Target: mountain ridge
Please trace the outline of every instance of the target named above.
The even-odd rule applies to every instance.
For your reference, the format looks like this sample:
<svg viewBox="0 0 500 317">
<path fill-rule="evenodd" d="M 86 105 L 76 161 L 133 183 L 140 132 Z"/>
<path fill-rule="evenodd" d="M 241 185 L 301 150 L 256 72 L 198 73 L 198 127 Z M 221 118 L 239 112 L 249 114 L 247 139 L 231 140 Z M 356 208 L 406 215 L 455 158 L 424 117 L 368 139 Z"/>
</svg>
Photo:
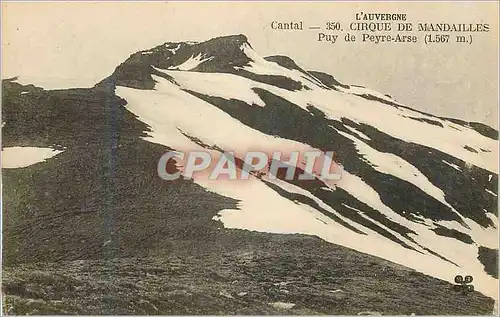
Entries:
<svg viewBox="0 0 500 317">
<path fill-rule="evenodd" d="M 112 75 L 97 83 L 94 87 L 99 87 L 104 83 L 112 80 L 114 76 L 121 76 L 116 74 L 119 69 L 130 63 L 136 62 L 137 57 L 150 58 L 147 53 L 160 53 L 166 51 L 172 53 L 172 56 L 164 55 L 154 56 L 152 66 L 167 69 L 177 63 L 181 64 L 187 61 L 190 57 L 200 53 L 210 51 L 207 47 L 213 46 L 212 50 L 218 51 L 215 48 L 227 45 L 231 49 L 226 49 L 225 52 L 234 52 L 239 50 L 244 43 L 248 44 L 252 48 L 251 44 L 246 36 L 241 34 L 217 37 L 203 42 L 166 42 L 151 49 L 140 51 L 130 55 L 129 58 L 116 68 Z M 472 126 L 474 130 L 486 136 L 494 139 L 498 139 L 498 130 L 480 122 L 471 122 L 456 118 L 441 116 L 436 116 L 404 105 L 396 101 L 391 98 L 387 99 L 387 95 L 377 96 L 369 94 L 359 95 L 366 99 L 379 101 L 385 103 L 398 107 L 403 107 L 433 117 L 454 122 L 463 126 Z M 276 63 L 281 66 L 291 70 L 297 70 L 311 76 L 320 81 L 323 85 L 332 89 L 338 89 L 335 87 L 341 87 L 348 90 L 350 86 L 340 82 L 333 76 L 329 74 L 315 70 L 305 70 L 289 57 L 282 55 L 271 55 L 264 58 L 265 60 Z M 248 62 L 250 59 L 242 58 L 240 54 L 236 54 L 241 60 L 234 61 L 229 64 L 233 65 Z M 192 71 L 210 72 L 210 68 L 201 68 L 199 69 L 195 67 Z M 156 71 L 153 69 L 149 69 L 152 74 L 162 77 L 166 75 Z M 215 69 L 220 72 L 235 72 L 232 68 L 225 69 Z M 185 50 L 194 46 L 201 46 L 205 49 L 193 49 L 193 51 Z M 149 87 L 151 90 L 151 82 L 148 78 L 146 85 L 140 87 Z M 177 58 L 175 54 L 180 49 L 182 54 Z M 169 63 L 165 62 L 173 58 L 176 58 Z M 233 56 L 231 54 L 227 54 L 225 58 Z M 132 85 L 129 87 L 134 88 L 139 86 Z M 187 52 L 182 53 L 182 49 Z M 361 89 L 366 87 L 359 86 Z M 121 83 L 127 86 L 127 83 Z M 161 58 L 165 57 L 166 61 Z"/>
<path fill-rule="evenodd" d="M 4 264 L 9 265 L 59 260 L 105 260 L 134 257 L 161 257 L 175 249 L 199 249 L 196 244 L 230 247 L 228 233 L 250 230 L 245 239 L 253 240 L 252 235 L 299 234 L 318 236 L 324 241 L 397 263 L 446 281 L 452 281 L 455 273 L 474 274 L 476 289 L 492 297 L 499 276 L 494 270 L 498 245 L 495 239 L 498 228 L 497 197 L 498 170 L 493 163 L 498 147 L 498 131 L 485 125 L 435 116 L 409 108 L 384 95 L 362 87 L 342 84 L 329 74 L 304 70 L 290 58 L 281 56 L 259 57 L 243 35 L 216 38 L 202 43 L 166 43 L 131 55 L 108 77 L 89 89 L 46 90 L 3 80 L 3 146 L 55 147 L 63 152 L 41 163 L 18 169 L 5 169 Z M 346 172 L 337 187 L 332 189 L 318 179 L 307 182 L 279 178 L 273 182 L 257 178 L 235 186 L 192 180 L 164 182 L 156 174 L 158 159 L 165 151 L 195 149 L 218 153 L 225 151 L 315 149 L 323 151 L 333 150 Z"/>
</svg>

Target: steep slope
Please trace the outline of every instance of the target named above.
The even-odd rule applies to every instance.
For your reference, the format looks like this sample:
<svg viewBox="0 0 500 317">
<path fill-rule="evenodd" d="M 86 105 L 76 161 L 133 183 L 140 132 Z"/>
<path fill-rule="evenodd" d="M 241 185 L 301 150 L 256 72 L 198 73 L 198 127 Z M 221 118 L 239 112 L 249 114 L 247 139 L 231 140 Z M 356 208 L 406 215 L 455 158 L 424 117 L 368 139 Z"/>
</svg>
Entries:
<svg viewBox="0 0 500 317">
<path fill-rule="evenodd" d="M 18 84 L 4 81 L 3 136 L 4 149 L 16 146 L 56 147 L 63 149 L 62 153 L 44 162 L 21 168 L 3 170 L 4 191 L 3 196 L 4 209 L 3 260 L 6 265 L 24 262 L 102 258 L 149 255 L 155 252 L 168 252 L 171 244 L 188 242 L 193 239 L 207 239 L 216 232 L 219 225 L 210 219 L 221 208 L 236 207 L 235 201 L 211 193 L 190 181 L 164 182 L 156 175 L 157 159 L 170 148 L 140 140 L 148 128 L 123 107 L 124 101 L 115 96 L 96 90 L 75 90 L 55 91 L 33 90 L 26 94 L 20 94 L 27 89 Z M 197 198 L 188 200 L 184 197 Z"/>
<path fill-rule="evenodd" d="M 280 150 L 286 152 L 309 149 L 334 150 L 345 171 L 336 191 L 332 191 L 319 181 L 289 184 L 281 181 L 271 185 L 255 179 L 241 186 L 231 186 L 222 182 L 199 183 L 205 187 L 241 201 L 239 211 L 222 210 L 219 218 L 226 226 L 273 232 L 297 232 L 317 235 L 327 240 L 386 258 L 443 279 L 452 280 L 455 272 L 467 272 L 474 275 L 479 288 L 494 296 L 498 281 L 485 272 L 490 269 L 478 260 L 480 247 L 498 249 L 497 234 L 497 140 L 480 125 L 446 118 L 440 118 L 405 107 L 387 96 L 362 87 L 343 85 L 324 75 L 319 79 L 283 57 L 260 58 L 247 43 L 225 40 L 238 60 L 230 70 L 225 62 L 219 70 L 215 63 L 208 68 L 201 66 L 213 59 L 204 54 L 206 61 L 191 69 L 161 68 L 160 64 L 152 65 L 151 79 L 156 83 L 153 90 L 134 90 L 117 80 L 116 93 L 128 102 L 126 107 L 154 129 L 149 140 L 180 150 L 202 149 L 183 134 L 194 137 L 213 147 L 238 153 L 258 148 L 265 151 Z M 296 89 L 273 85 L 247 74 L 281 76 L 300 84 Z M 292 216 L 302 220 L 291 223 L 277 220 Z M 256 195 L 268 198 L 259 203 L 251 199 Z M 380 239 L 375 249 L 366 242 Z M 293 203 L 296 199 L 310 202 L 299 205 Z M 239 70 L 249 72 L 242 75 Z"/>
<path fill-rule="evenodd" d="M 498 282 L 494 264 L 498 250 L 497 182 L 498 132 L 482 124 L 433 116 L 407 107 L 387 96 L 362 87 L 344 85 L 328 74 L 305 70 L 285 56 L 259 57 L 242 34 L 202 42 L 168 43 L 132 55 L 109 76 L 93 88 L 50 91 L 9 81 L 3 81 L 3 148 L 38 147 L 55 149 L 62 152 L 44 162 L 22 168 L 4 169 L 4 264 L 11 265 L 68 260 L 110 261 L 115 258 L 144 257 L 151 259 L 189 251 L 245 250 L 261 238 L 280 249 L 282 236 L 245 232 L 237 229 L 286 234 L 298 233 L 316 236 L 328 242 L 373 255 L 366 257 L 378 263 L 380 257 L 449 282 L 458 274 L 473 274 L 475 288 L 488 296 L 496 297 Z M 335 151 L 337 160 L 344 168 L 342 179 L 333 187 L 317 179 L 310 181 L 267 180 L 257 177 L 237 183 L 199 179 L 170 182 L 161 180 L 156 173 L 158 159 L 163 153 L 172 150 L 206 150 L 217 156 L 222 151 L 234 151 L 241 159 L 247 150 L 292 152 L 314 149 Z M 478 313 L 478 309 L 460 310 L 454 302 L 459 294 L 453 294 L 444 305 L 447 309 L 421 310 L 426 313 Z M 335 248 L 338 257 L 359 256 L 357 252 L 313 240 L 321 248 Z M 356 280 L 360 268 L 350 268 L 353 273 L 345 278 Z M 299 254 L 312 247 L 300 245 L 292 254 Z M 320 256 L 318 249 L 311 251 L 309 262 Z M 410 279 L 415 283 L 424 276 L 417 273 Z M 484 301 L 476 292 L 470 301 Z M 282 259 L 278 257 L 268 265 L 278 265 Z M 394 305 L 386 297 L 381 305 Z M 406 295 L 412 283 L 401 288 Z M 399 265 L 392 275 L 397 276 L 402 269 Z M 346 310 L 322 312 L 352 313 Z M 394 309 L 386 312 L 409 313 Z"/>
<path fill-rule="evenodd" d="M 58 149 L 62 153 L 22 168 L 3 168 L 3 272 L 4 312 L 10 314 L 230 314 L 355 314 L 365 311 L 377 311 L 387 314 L 489 314 L 494 301 L 477 292 L 467 294 L 467 305 L 463 305 L 464 294 L 453 292 L 452 285 L 389 262 L 311 237 L 292 235 L 278 235 L 227 229 L 212 218 L 220 210 L 237 208 L 237 201 L 207 191 L 191 181 L 163 182 L 156 175 L 157 159 L 170 148 L 142 140 L 150 129 L 135 118 L 124 106 L 125 101 L 97 89 L 50 91 L 3 81 L 3 130 L 4 150 L 22 148 Z M 296 305 L 290 309 L 275 307 L 280 302 L 291 302 Z"/>
</svg>

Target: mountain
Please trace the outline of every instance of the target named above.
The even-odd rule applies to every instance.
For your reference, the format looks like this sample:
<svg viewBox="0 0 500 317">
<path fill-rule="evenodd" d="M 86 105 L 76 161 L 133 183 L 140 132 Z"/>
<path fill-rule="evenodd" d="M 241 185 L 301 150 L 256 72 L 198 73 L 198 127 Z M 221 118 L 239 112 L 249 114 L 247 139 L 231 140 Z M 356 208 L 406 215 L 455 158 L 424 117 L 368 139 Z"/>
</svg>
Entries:
<svg viewBox="0 0 500 317">
<path fill-rule="evenodd" d="M 305 70 L 287 56 L 259 57 L 243 34 L 200 42 L 166 43 L 131 55 L 110 76 L 88 89 L 45 90 L 31 85 L 21 85 L 13 79 L 3 81 L 2 129 L 3 153 L 3 249 L 5 305 L 9 313 L 158 314 L 282 314 L 357 314 L 364 310 L 395 314 L 490 314 L 498 289 L 497 255 L 498 251 L 498 131 L 484 124 L 436 116 L 410 108 L 387 96 L 364 87 L 341 83 L 329 73 Z M 167 151 L 208 151 L 214 156 L 232 150 L 240 160 L 246 151 L 305 151 L 313 149 L 335 152 L 335 160 L 343 166 L 342 178 L 333 188 L 318 178 L 308 181 L 252 177 L 247 181 L 212 181 L 198 178 L 163 181 L 157 174 L 158 159 Z M 467 294 L 467 305 L 463 305 L 463 294 L 450 291 L 456 274 L 473 275 L 476 292 Z M 267 302 L 293 302 L 293 308 L 271 305 Z M 171 171 L 179 167 L 169 162 Z"/>
</svg>

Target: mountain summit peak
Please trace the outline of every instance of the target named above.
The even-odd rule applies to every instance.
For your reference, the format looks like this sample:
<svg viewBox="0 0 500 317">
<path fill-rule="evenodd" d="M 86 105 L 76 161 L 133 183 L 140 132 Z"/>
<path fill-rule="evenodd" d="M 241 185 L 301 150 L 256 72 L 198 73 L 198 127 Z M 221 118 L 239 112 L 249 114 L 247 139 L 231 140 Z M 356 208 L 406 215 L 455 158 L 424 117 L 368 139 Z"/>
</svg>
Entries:
<svg viewBox="0 0 500 317">
<path fill-rule="evenodd" d="M 229 35 L 217 37 L 209 40 L 204 43 L 213 41 L 215 42 L 218 41 L 239 43 L 243 44 L 244 42 L 248 43 L 248 38 L 243 34 L 232 34 L 234 35 Z"/>
<path fill-rule="evenodd" d="M 130 87 L 142 89 L 152 89 L 155 83 L 150 74 L 157 74 L 155 68 L 163 69 L 210 72 L 233 72 L 236 67 L 241 67 L 247 64 L 252 59 L 247 54 L 253 50 L 246 36 L 242 34 L 236 34 L 234 35 L 221 36 L 202 42 L 195 42 L 191 41 L 179 42 L 168 42 L 150 49 L 137 52 L 131 55 L 127 60 L 117 67 L 112 75 L 97 85 L 110 82 Z"/>
</svg>

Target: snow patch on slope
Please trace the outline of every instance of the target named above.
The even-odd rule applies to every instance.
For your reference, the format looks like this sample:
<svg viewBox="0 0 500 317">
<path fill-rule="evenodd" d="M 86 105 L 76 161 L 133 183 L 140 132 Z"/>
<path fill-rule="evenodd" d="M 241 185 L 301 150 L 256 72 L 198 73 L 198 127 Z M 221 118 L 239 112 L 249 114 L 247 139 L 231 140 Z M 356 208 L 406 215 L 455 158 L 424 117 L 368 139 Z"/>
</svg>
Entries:
<svg viewBox="0 0 500 317">
<path fill-rule="evenodd" d="M 295 69 L 291 70 L 287 68 L 281 66 L 274 62 L 267 61 L 259 55 L 245 42 L 240 48 L 251 61 L 249 62 L 247 66 L 241 67 L 236 67 L 236 69 L 242 69 L 258 75 L 269 75 L 282 76 L 287 77 L 299 82 L 313 84 L 320 87 L 325 87 L 320 81 L 315 78 L 311 76 L 307 76 L 303 73 Z"/>
<path fill-rule="evenodd" d="M 129 102 L 126 107 L 152 128 L 151 136 L 156 143 L 165 144 L 179 150 L 193 149 L 194 143 L 180 131 L 198 138 L 206 144 L 215 144 L 225 150 L 241 152 L 258 149 L 261 151 L 272 152 L 278 149 L 284 152 L 312 150 L 309 145 L 268 135 L 245 125 L 218 108 L 184 91 L 164 78 L 153 76 L 157 83 L 154 91 L 140 90 L 118 86 L 115 93 Z"/>
<path fill-rule="evenodd" d="M 485 273 L 479 261 L 470 261 L 477 258 L 477 244 L 467 245 L 455 239 L 436 235 L 432 230 L 437 224 L 423 217 L 420 224 L 403 217 L 384 204 L 377 192 L 360 178 L 345 172 L 338 186 L 381 213 L 389 219 L 402 225 L 417 233 L 413 238 L 416 244 L 385 227 L 382 227 L 422 253 L 410 250 L 387 238 L 344 217 L 312 194 L 300 188 L 278 180 L 273 183 L 289 193 L 298 193 L 312 199 L 326 210 L 346 221 L 366 234 L 359 234 L 336 222 L 309 205 L 292 201 L 281 196 L 260 180 L 253 177 L 236 185 L 231 181 L 200 179 L 193 180 L 210 191 L 239 200 L 238 209 L 222 210 L 215 219 L 223 222 L 225 227 L 277 233 L 300 233 L 318 236 L 324 240 L 387 259 L 450 282 L 457 273 L 474 274 L 476 289 L 495 297 L 497 281 Z M 214 106 L 180 89 L 188 87 L 196 91 L 212 95 L 224 95 L 221 84 L 240 80 L 231 93 L 231 98 L 238 96 L 240 91 L 246 94 L 245 99 L 257 97 L 248 94 L 258 83 L 228 74 L 210 74 L 196 73 L 194 77 L 187 72 L 164 71 L 175 78 L 181 88 L 160 77 L 155 77 L 157 83 L 153 91 L 117 87 L 116 93 L 128 101 L 127 108 L 152 128 L 148 141 L 166 145 L 177 150 L 201 150 L 202 148 L 179 131 L 184 131 L 210 145 L 216 145 L 223 149 L 240 151 L 260 149 L 266 151 L 280 149 L 284 151 L 311 149 L 308 145 L 264 134 L 245 125 Z M 386 157 L 387 153 L 380 153 L 358 139 L 357 145 L 379 169 L 415 183 L 446 203 L 440 190 L 436 188 L 412 165 L 396 156 Z M 480 226 L 472 222 L 470 232 L 475 241 L 485 240 L 491 245 L 491 231 L 485 231 L 476 238 Z M 418 245 L 427 247 L 459 265 L 448 262 L 425 251 Z M 461 224 L 437 223 L 447 227 L 458 225 L 457 230 L 465 232 Z M 389 159 L 397 164 L 392 167 L 380 162 Z M 269 85 L 268 89 L 278 93 L 287 93 Z M 206 88 L 203 84 L 212 86 L 214 90 Z"/>
<path fill-rule="evenodd" d="M 397 139 L 430 147 L 458 158 L 464 161 L 498 174 L 498 141 L 486 137 L 472 129 L 464 127 L 461 132 L 447 125 L 442 127 L 404 117 L 414 112 L 410 110 L 384 105 L 379 102 L 367 100 L 354 95 L 320 88 L 308 90 L 292 91 L 254 81 L 231 74 L 211 73 L 173 72 L 168 70 L 163 72 L 173 77 L 183 88 L 214 96 L 225 96 L 226 99 L 237 98 L 246 102 L 250 105 L 255 104 L 265 106 L 264 102 L 253 92 L 252 88 L 261 88 L 287 100 L 308 111 L 308 106 L 312 105 L 325 113 L 328 118 L 339 121 L 344 118 L 371 126 Z M 482 148 L 492 152 L 473 153 L 463 147 L 467 145 L 476 148 Z"/>
<path fill-rule="evenodd" d="M 485 189 L 486 192 L 495 197 L 498 197 L 497 194 L 496 194 L 490 190 L 489 189 Z"/>
<path fill-rule="evenodd" d="M 364 156 L 367 161 L 378 171 L 383 173 L 392 175 L 415 185 L 429 195 L 448 207 L 461 218 L 464 219 L 444 198 L 445 195 L 443 191 L 430 182 L 427 177 L 414 166 L 400 157 L 393 154 L 380 152 L 372 148 L 365 143 L 346 133 L 341 131 L 337 131 L 342 135 L 352 140 L 360 154 Z"/>
<path fill-rule="evenodd" d="M 442 160 L 442 162 L 458 171 L 460 171 L 461 173 L 462 170 L 458 165 L 448 162 L 444 160 Z"/>
<path fill-rule="evenodd" d="M 174 44 L 172 47 L 171 45 L 167 43 L 167 44 L 164 45 L 166 46 L 168 51 L 169 51 L 173 54 L 177 53 L 175 52 L 182 46 L 179 44 Z"/>
<path fill-rule="evenodd" d="M 173 69 L 185 71 L 191 70 L 195 68 L 199 65 L 214 58 L 213 56 L 206 58 L 200 54 L 198 54 L 198 55 L 190 57 L 190 58 L 181 64 L 177 66 L 172 66 L 168 69 Z"/>
<path fill-rule="evenodd" d="M 157 70 L 174 78 L 177 83 L 183 88 L 195 91 L 199 93 L 211 96 L 223 98 L 227 100 L 233 99 L 240 100 L 250 105 L 257 105 L 263 107 L 266 105 L 261 98 L 251 89 L 254 88 L 265 88 L 264 84 L 254 82 L 249 79 L 231 74 L 195 73 L 197 76 L 192 76 L 193 72 L 178 72 L 154 68 Z M 154 80 L 160 82 L 161 78 L 153 75 Z"/>
<path fill-rule="evenodd" d="M 63 152 L 64 151 L 56 150 L 49 148 L 27 147 L 10 147 L 2 149 L 2 168 L 8 169 L 19 168 L 30 166 L 34 164 L 42 162 Z"/>
<path fill-rule="evenodd" d="M 357 135 L 361 138 L 366 140 L 368 141 L 372 140 L 370 138 L 361 132 L 354 128 L 348 125 L 345 125 L 346 128 Z"/>
<path fill-rule="evenodd" d="M 344 90 L 343 91 L 358 95 L 371 95 L 378 98 L 385 100 L 389 102 L 395 102 L 392 98 L 377 91 L 364 87 L 354 85 L 350 85 L 348 89 L 341 87 L 338 88 L 342 90 Z"/>
</svg>

